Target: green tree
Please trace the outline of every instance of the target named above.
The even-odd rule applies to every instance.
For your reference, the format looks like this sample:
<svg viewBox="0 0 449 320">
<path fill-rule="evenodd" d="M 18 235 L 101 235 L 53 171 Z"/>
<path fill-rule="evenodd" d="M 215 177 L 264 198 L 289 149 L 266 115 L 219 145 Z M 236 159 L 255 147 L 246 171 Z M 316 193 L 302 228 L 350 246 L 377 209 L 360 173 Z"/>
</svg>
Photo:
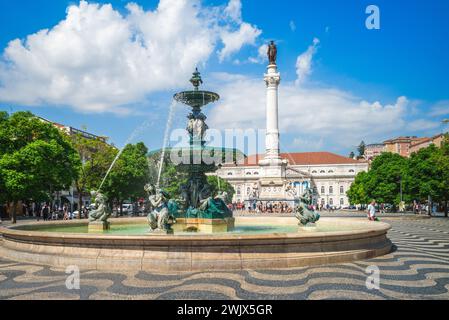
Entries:
<svg viewBox="0 0 449 320">
<path fill-rule="evenodd" d="M 355 156 L 354 152 L 352 150 L 349 155 L 349 158 L 353 159 Z"/>
<path fill-rule="evenodd" d="M 423 202 L 427 200 L 429 196 L 434 200 L 442 200 L 441 195 L 445 192 L 440 189 L 444 187 L 440 182 L 441 178 L 444 174 L 441 167 L 438 162 L 441 157 L 441 150 L 434 145 L 422 149 L 415 153 L 413 153 L 407 163 L 406 176 L 404 180 L 404 186 L 408 194 L 412 199 L 410 200 L 417 200 Z"/>
<path fill-rule="evenodd" d="M 114 199 L 119 203 L 121 214 L 124 200 L 134 200 L 145 195 L 144 190 L 144 186 L 149 180 L 149 169 L 147 157 L 148 149 L 143 143 L 138 143 L 134 145 L 130 144 L 126 145 L 121 155 L 115 164 L 104 184 L 103 190 L 110 200 Z"/>
<path fill-rule="evenodd" d="M 361 173 L 358 174 L 352 186 L 348 191 L 348 196 L 351 203 L 360 204 L 365 204 L 374 199 L 380 203 L 387 203 L 395 205 L 398 205 L 400 201 L 400 188 L 401 180 L 405 177 L 406 171 L 407 159 L 404 158 L 397 154 L 389 153 L 382 153 L 380 156 L 376 157 L 372 163 L 370 171 Z"/>
<path fill-rule="evenodd" d="M 89 190 L 98 188 L 101 182 L 119 150 L 98 139 L 88 139 L 80 134 L 71 136 L 71 141 L 73 146 L 77 151 L 81 160 L 81 164 L 78 177 L 74 183 L 78 193 L 78 201 L 79 205 L 78 210 L 81 210 L 83 194 Z"/>
<path fill-rule="evenodd" d="M 372 163 L 365 186 L 369 198 L 376 199 L 377 202 L 398 205 L 400 201 L 400 189 L 401 179 L 403 179 L 405 175 L 407 161 L 408 160 L 397 154 L 389 153 L 382 153 L 380 156 L 376 157 Z"/>
<path fill-rule="evenodd" d="M 211 187 L 211 191 L 213 196 L 217 195 L 219 191 L 223 191 L 227 193 L 227 202 L 232 202 L 232 199 L 235 193 L 235 191 L 232 185 L 228 182 L 221 178 L 217 176 L 208 176 L 207 181 L 208 179 L 208 183 Z"/>
<path fill-rule="evenodd" d="M 13 204 L 12 222 L 16 223 L 16 210 L 18 202 L 26 200 L 39 201 L 49 200 L 54 191 L 67 189 L 78 176 L 80 164 L 80 158 L 65 135 L 53 126 L 42 121 L 29 112 L 17 112 L 10 116 L 4 113 L 0 115 L 0 182 L 3 200 Z"/>
<path fill-rule="evenodd" d="M 354 182 L 353 183 L 347 192 L 348 199 L 351 204 L 363 204 L 361 205 L 367 204 L 370 200 L 368 195 L 368 191 L 366 189 L 367 181 L 369 177 L 367 172 L 360 172 L 355 178 Z"/>
<path fill-rule="evenodd" d="M 448 213 L 449 209 L 448 207 L 449 195 L 449 134 L 446 134 L 443 142 L 439 150 L 440 152 L 435 154 L 435 158 L 436 158 L 435 162 L 440 170 L 441 175 L 438 180 L 439 184 L 438 187 L 439 193 L 436 199 L 444 204 L 444 208 L 445 216 L 448 217 Z"/>
<path fill-rule="evenodd" d="M 358 147 L 357 150 L 359 154 L 360 159 L 361 158 L 365 155 L 366 145 L 364 141 L 362 141 Z"/>
</svg>

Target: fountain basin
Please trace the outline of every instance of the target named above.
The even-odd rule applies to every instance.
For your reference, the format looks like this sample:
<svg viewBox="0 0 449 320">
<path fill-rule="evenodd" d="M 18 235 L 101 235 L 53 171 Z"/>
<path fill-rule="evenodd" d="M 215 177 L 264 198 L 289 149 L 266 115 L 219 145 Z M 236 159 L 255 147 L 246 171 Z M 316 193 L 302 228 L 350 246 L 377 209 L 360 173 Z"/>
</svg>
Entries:
<svg viewBox="0 0 449 320">
<path fill-rule="evenodd" d="M 73 222 L 36 223 L 0 229 L 3 239 L 0 248 L 0 254 L 7 259 L 64 268 L 75 265 L 82 269 L 107 270 L 138 270 L 166 272 L 178 272 L 286 268 L 346 262 L 371 258 L 389 253 L 392 245 L 386 235 L 391 225 L 381 222 L 371 222 L 359 219 L 324 218 L 317 223 L 316 232 L 300 232 L 295 218 L 247 217 L 237 217 L 235 232 L 210 235 L 204 234 L 142 235 L 127 235 L 110 233 L 95 235 L 79 232 L 62 232 L 61 228 L 87 228 L 87 222 L 71 221 Z M 146 223 L 146 219 L 111 219 L 111 233 L 115 226 L 129 226 Z M 241 226 L 256 226 L 257 232 L 241 232 Z M 51 227 L 59 231 L 51 232 Z M 280 232 L 272 232 L 273 228 Z"/>
<path fill-rule="evenodd" d="M 219 101 L 220 97 L 217 93 L 206 91 L 202 91 L 195 90 L 191 91 L 187 91 L 178 93 L 174 95 L 174 99 L 177 101 L 193 107 L 201 107 L 214 102 Z"/>
</svg>

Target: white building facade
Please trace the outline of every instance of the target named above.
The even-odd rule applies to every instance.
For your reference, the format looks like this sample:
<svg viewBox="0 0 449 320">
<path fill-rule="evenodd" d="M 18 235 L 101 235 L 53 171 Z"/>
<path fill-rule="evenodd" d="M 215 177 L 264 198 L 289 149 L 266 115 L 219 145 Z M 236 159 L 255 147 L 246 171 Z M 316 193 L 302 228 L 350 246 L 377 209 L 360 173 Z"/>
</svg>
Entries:
<svg viewBox="0 0 449 320">
<path fill-rule="evenodd" d="M 287 164 L 283 175 L 275 178 L 264 176 L 265 168 L 249 162 L 255 157 L 250 157 L 242 164 L 225 164 L 217 171 L 217 175 L 231 184 L 235 188 L 234 202 L 247 204 L 256 201 L 285 201 L 293 204 L 308 188 L 312 188 L 314 196 L 314 205 L 337 207 L 350 206 L 347 193 L 356 176 L 360 172 L 368 170 L 368 164 L 328 152 L 311 152 L 309 153 L 299 153 L 281 154 L 282 159 L 286 160 Z"/>
</svg>

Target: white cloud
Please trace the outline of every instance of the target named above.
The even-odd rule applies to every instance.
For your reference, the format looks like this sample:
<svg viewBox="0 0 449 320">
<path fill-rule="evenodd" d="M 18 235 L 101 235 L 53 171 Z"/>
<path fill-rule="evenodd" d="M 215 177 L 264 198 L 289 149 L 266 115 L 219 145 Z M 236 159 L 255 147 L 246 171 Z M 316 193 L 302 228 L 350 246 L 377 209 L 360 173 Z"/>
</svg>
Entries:
<svg viewBox="0 0 449 320">
<path fill-rule="evenodd" d="M 142 102 L 153 92 L 184 85 L 195 66 L 206 63 L 220 45 L 224 46 L 219 55 L 221 59 L 229 57 L 240 50 L 245 44 L 253 44 L 262 31 L 241 20 L 241 6 L 240 1 L 231 0 L 225 10 L 227 14 L 223 16 L 221 7 L 204 7 L 199 0 L 161 0 L 154 11 L 145 11 L 137 5 L 132 3 L 127 5 L 127 13 L 121 14 L 109 4 L 103 5 L 90 3 L 83 1 L 68 8 L 66 18 L 50 29 L 43 30 L 28 36 L 23 40 L 18 39 L 10 42 L 0 60 L 0 101 L 28 105 L 40 105 L 44 104 L 70 106 L 82 112 L 128 112 L 131 105 Z"/>
<path fill-rule="evenodd" d="M 294 21 L 292 19 L 292 22 L 291 20 L 289 24 L 291 31 L 295 32 L 296 30 L 296 25 Z"/>
<path fill-rule="evenodd" d="M 334 88 L 305 88 L 297 86 L 293 83 L 283 82 L 279 89 L 279 118 L 281 132 L 284 138 L 282 148 L 287 147 L 288 141 L 293 141 L 292 146 L 299 148 L 304 151 L 317 150 L 321 148 L 324 140 L 326 149 L 338 150 L 356 145 L 363 139 L 367 141 L 382 141 L 407 129 L 407 118 L 409 103 L 406 97 L 399 97 L 392 103 L 369 102 L 346 91 Z M 219 129 L 236 128 L 246 129 L 250 128 L 261 129 L 265 128 L 265 121 L 266 89 L 262 79 L 222 73 L 214 75 L 217 87 L 223 100 L 209 111 L 210 127 Z"/>
<path fill-rule="evenodd" d="M 240 0 L 230 0 L 226 8 L 225 9 L 225 14 L 229 16 L 230 18 L 236 22 L 241 23 L 242 21 L 242 12 L 241 14 L 242 9 L 242 5 Z"/>
<path fill-rule="evenodd" d="M 260 46 L 258 50 L 258 54 L 257 57 L 249 57 L 248 60 L 251 63 L 255 63 L 259 64 L 268 61 L 268 57 L 267 55 L 268 49 L 268 45 L 266 44 L 264 44 Z"/>
<path fill-rule="evenodd" d="M 430 114 L 432 116 L 442 116 L 449 115 L 449 100 L 444 100 L 437 103 L 431 107 Z"/>
<path fill-rule="evenodd" d="M 256 27 L 244 22 L 240 26 L 239 30 L 235 31 L 231 31 L 225 30 L 221 32 L 221 38 L 224 44 L 223 49 L 219 51 L 219 59 L 221 63 L 228 57 L 234 53 L 240 50 L 243 46 L 247 44 L 254 45 L 256 40 L 262 32 Z"/>
<path fill-rule="evenodd" d="M 431 120 L 425 119 L 419 119 L 410 122 L 407 127 L 408 130 L 415 131 L 426 131 L 435 129 L 439 127 L 440 125 L 440 123 Z"/>
<path fill-rule="evenodd" d="M 306 77 L 310 75 L 312 71 L 312 60 L 317 50 L 317 47 L 320 41 L 316 38 L 313 39 L 313 44 L 309 46 L 307 50 L 305 52 L 298 56 L 296 64 L 296 69 L 297 79 L 296 83 L 299 84 L 303 82 L 306 78 Z"/>
</svg>

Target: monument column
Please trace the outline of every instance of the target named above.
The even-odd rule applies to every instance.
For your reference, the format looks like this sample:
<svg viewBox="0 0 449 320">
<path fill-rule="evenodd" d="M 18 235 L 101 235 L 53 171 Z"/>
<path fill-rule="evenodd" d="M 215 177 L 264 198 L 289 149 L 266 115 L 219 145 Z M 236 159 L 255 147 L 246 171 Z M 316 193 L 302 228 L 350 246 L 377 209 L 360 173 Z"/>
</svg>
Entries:
<svg viewBox="0 0 449 320">
<path fill-rule="evenodd" d="M 281 79 L 280 74 L 277 69 L 276 59 L 277 53 L 277 49 L 275 44 L 271 42 L 268 52 L 268 56 L 270 63 L 267 69 L 267 73 L 263 76 L 267 87 L 266 102 L 266 122 L 267 120 L 266 128 L 266 151 L 264 159 L 258 164 L 262 165 L 279 166 L 283 164 L 283 162 L 280 156 L 280 135 L 279 130 L 278 107 L 278 89 Z"/>
<path fill-rule="evenodd" d="M 275 161 L 280 159 L 280 149 L 279 140 L 280 136 L 279 131 L 278 108 L 278 87 L 280 83 L 280 75 L 277 71 L 277 66 L 272 64 L 268 65 L 268 71 L 265 75 L 264 79 L 266 83 L 267 87 L 266 114 L 266 122 L 267 120 L 266 129 L 266 149 L 265 160 L 269 160 L 273 164 L 279 161 Z"/>
</svg>

